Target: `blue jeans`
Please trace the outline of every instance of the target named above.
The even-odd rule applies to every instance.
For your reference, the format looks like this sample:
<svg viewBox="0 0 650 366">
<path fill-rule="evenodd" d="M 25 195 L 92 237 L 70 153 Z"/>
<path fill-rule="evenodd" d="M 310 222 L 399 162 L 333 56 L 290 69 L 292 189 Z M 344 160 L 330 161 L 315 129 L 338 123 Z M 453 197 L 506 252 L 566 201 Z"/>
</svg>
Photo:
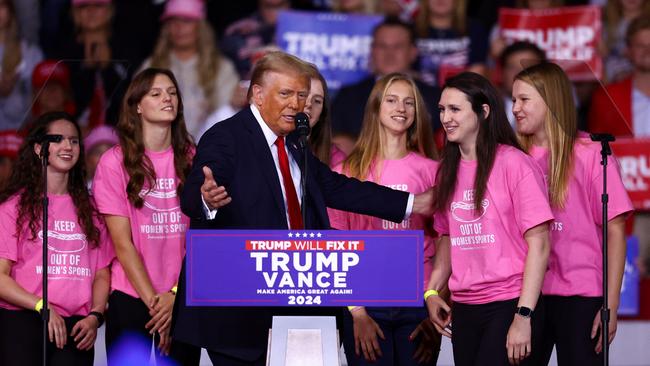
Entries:
<svg viewBox="0 0 650 366">
<path fill-rule="evenodd" d="M 345 312 L 344 344 L 347 361 L 350 366 L 371 365 L 402 366 L 417 365 L 436 365 L 440 346 L 440 335 L 436 333 L 437 337 L 433 352 L 433 359 L 427 363 L 418 363 L 413 357 L 420 341 L 419 337 L 412 341 L 409 340 L 409 336 L 424 319 L 429 319 L 425 307 L 414 308 L 400 307 L 366 307 L 366 311 L 370 316 L 380 327 L 386 339 L 377 338 L 383 355 L 374 363 L 366 361 L 363 355 L 356 356 L 355 351 L 353 321 L 349 312 Z"/>
</svg>

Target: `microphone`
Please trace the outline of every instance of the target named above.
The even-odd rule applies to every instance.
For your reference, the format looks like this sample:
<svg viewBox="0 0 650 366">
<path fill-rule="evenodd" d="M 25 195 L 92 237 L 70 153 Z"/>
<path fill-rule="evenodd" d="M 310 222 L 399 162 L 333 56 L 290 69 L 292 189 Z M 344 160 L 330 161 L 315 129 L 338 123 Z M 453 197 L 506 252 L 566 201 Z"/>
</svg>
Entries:
<svg viewBox="0 0 650 366">
<path fill-rule="evenodd" d="M 301 148 L 305 147 L 307 143 L 307 138 L 310 133 L 309 119 L 307 115 L 303 112 L 299 112 L 294 116 L 294 120 L 296 127 L 296 131 L 299 137 L 299 143 Z"/>
<path fill-rule="evenodd" d="M 46 134 L 41 136 L 41 137 L 38 141 L 43 147 L 40 152 L 40 158 L 43 159 L 43 163 L 47 166 L 47 159 L 49 155 L 49 143 L 60 143 L 63 139 L 63 135 L 59 134 Z"/>
<path fill-rule="evenodd" d="M 609 142 L 615 141 L 615 137 L 611 134 L 601 133 L 602 134 L 595 133 L 591 133 L 590 136 L 591 140 L 595 142 L 600 142 L 601 146 L 601 155 L 603 158 L 603 162 L 600 163 L 606 166 L 606 155 L 612 155 L 611 146 L 610 148 Z"/>
<path fill-rule="evenodd" d="M 43 135 L 39 142 L 42 143 L 58 143 L 62 141 L 63 137 L 63 135 L 59 134 L 45 134 L 47 135 Z"/>
<path fill-rule="evenodd" d="M 595 133 L 591 133 L 590 136 L 590 137 L 592 141 L 609 142 L 615 141 L 615 137 L 613 135 L 604 133 L 600 134 Z"/>
</svg>

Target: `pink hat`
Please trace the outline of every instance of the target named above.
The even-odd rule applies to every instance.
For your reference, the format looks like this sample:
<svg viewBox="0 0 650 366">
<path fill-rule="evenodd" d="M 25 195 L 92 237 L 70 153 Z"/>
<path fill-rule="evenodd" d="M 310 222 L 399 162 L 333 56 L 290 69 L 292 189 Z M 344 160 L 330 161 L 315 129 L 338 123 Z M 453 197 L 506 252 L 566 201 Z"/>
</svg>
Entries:
<svg viewBox="0 0 650 366">
<path fill-rule="evenodd" d="M 109 4 L 113 1 L 111 0 L 72 0 L 72 6 L 78 6 L 90 4 Z"/>
<path fill-rule="evenodd" d="M 102 125 L 94 128 L 84 140 L 84 149 L 87 154 L 94 146 L 104 143 L 114 145 L 118 144 L 119 140 L 117 135 L 114 129 L 110 126 Z"/>
<path fill-rule="evenodd" d="M 205 19 L 206 15 L 205 10 L 205 5 L 203 0 L 168 0 L 166 4 L 164 12 L 161 17 L 161 21 L 174 17 L 189 18 L 187 19 L 200 20 Z"/>
</svg>

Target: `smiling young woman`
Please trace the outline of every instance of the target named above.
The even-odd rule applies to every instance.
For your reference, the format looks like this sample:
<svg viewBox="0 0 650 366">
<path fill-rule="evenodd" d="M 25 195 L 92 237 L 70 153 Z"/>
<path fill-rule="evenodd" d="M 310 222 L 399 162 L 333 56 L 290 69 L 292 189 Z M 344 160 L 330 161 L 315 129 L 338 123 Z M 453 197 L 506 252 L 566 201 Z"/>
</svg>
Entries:
<svg viewBox="0 0 650 366">
<path fill-rule="evenodd" d="M 426 301 L 431 319 L 439 332 L 452 338 L 455 365 L 476 365 L 478 360 L 488 365 L 533 364 L 539 355 L 540 328 L 536 321 L 541 308 L 538 303 L 549 251 L 548 222 L 553 218 L 548 201 L 544 179 L 534 161 L 522 151 L 506 117 L 501 98 L 496 90 L 487 79 L 477 74 L 465 72 L 446 80 L 439 104 L 441 121 L 448 137 L 437 176 L 436 213 L 434 217 L 434 229 L 441 235 L 428 288 Z M 437 294 L 447 283 L 452 294 L 453 310 Z M 446 329 L 452 322 L 453 312 L 453 333 Z"/>
<path fill-rule="evenodd" d="M 84 154 L 80 139 L 80 128 L 71 116 L 62 112 L 52 112 L 43 115 L 36 121 L 19 152 L 15 168 L 7 187 L 0 196 L 0 272 L 0 365 L 37 365 L 42 363 L 41 342 L 42 322 L 40 314 L 44 306 L 42 296 L 42 196 L 46 194 L 49 200 L 48 243 L 49 252 L 48 275 L 48 298 L 50 317 L 48 328 L 49 340 L 46 357 L 48 363 L 55 365 L 93 365 L 94 345 L 98 327 L 103 323 L 103 314 L 108 296 L 110 275 L 109 266 L 115 255 L 103 221 L 86 188 Z M 49 164 L 47 168 L 48 187 L 45 193 L 42 186 L 42 166 L 39 158 L 45 134 L 62 136 L 61 142 L 51 142 L 49 146 Z"/>
<path fill-rule="evenodd" d="M 365 111 L 362 131 L 355 147 L 347 159 L 333 169 L 354 178 L 374 182 L 386 186 L 416 193 L 424 192 L 433 186 L 438 163 L 432 159 L 437 157 L 433 142 L 431 126 L 424 102 L 413 80 L 404 74 L 393 73 L 379 79 L 371 92 Z M 381 365 L 435 365 L 440 345 L 440 337 L 434 333 L 424 308 L 386 308 L 351 306 L 346 318 L 344 341 L 348 363 L 352 365 L 364 365 L 369 363 Z M 369 216 L 328 209 L 332 227 L 341 230 L 408 230 L 425 229 L 424 268 L 424 278 L 429 279 L 434 253 L 434 241 L 430 230 L 426 230 L 431 224 L 430 218 L 414 215 L 398 224 Z"/>
<path fill-rule="evenodd" d="M 599 333 L 602 298 L 602 225 L 608 225 L 608 283 L 611 315 L 609 326 L 610 341 L 615 339 L 618 307 L 626 253 L 625 232 L 625 216 L 633 209 L 618 171 L 618 165 L 614 158 L 610 158 L 607 171 L 607 179 L 609 200 L 607 222 L 603 224 L 601 210 L 602 170 L 599 144 L 579 135 L 576 125 L 576 115 L 571 83 L 562 69 L 554 63 L 544 63 L 525 69 L 516 76 L 513 88 L 513 112 L 516 118 L 517 131 L 524 147 L 535 160 L 547 177 L 551 202 L 555 219 L 551 227 L 551 251 L 548 269 L 542 289 L 546 310 L 544 328 L 544 362 L 548 364 L 554 345 L 557 345 L 558 365 L 602 365 L 602 337 Z"/>
</svg>

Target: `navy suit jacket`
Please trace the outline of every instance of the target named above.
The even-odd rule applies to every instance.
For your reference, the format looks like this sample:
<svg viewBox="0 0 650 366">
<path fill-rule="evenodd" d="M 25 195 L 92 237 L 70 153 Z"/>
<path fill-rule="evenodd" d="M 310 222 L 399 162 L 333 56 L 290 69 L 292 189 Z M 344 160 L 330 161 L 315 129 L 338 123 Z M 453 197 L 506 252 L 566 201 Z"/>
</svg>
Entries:
<svg viewBox="0 0 650 366">
<path fill-rule="evenodd" d="M 249 108 L 245 108 L 234 116 L 215 125 L 204 134 L 197 148 L 192 170 L 186 181 L 181 198 L 181 206 L 184 213 L 190 217 L 192 229 L 287 229 L 286 211 L 278 175 L 272 155 L 262 130 Z M 250 361 L 258 359 L 266 352 L 268 332 L 272 315 L 297 315 L 304 312 L 295 308 L 241 307 L 186 307 L 185 302 L 184 271 L 181 276 L 174 315 L 174 338 L 240 359 Z M 305 229 L 330 229 L 326 207 L 375 216 L 396 222 L 403 221 L 409 193 L 397 191 L 369 182 L 362 182 L 333 172 L 309 152 L 307 156 L 308 162 Z M 203 211 L 200 188 L 204 180 L 202 166 L 210 167 L 218 184 L 224 186 L 232 199 L 231 203 L 218 209 L 216 216 L 213 220 L 207 220 Z M 298 149 L 296 136 L 290 135 L 287 139 L 287 148 L 302 169 L 304 156 Z M 233 274 L 232 281 L 238 277 Z"/>
</svg>

